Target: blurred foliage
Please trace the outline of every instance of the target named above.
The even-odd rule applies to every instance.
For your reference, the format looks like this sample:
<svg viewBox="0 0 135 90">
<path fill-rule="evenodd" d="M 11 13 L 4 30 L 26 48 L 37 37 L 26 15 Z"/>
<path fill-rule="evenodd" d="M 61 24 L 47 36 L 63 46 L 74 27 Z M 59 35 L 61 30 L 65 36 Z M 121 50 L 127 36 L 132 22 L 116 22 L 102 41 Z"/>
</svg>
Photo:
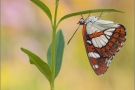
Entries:
<svg viewBox="0 0 135 90">
<path fill-rule="evenodd" d="M 129 1 L 125 0 L 66 0 L 60 0 L 58 14 L 59 20 L 63 16 L 69 13 L 85 10 L 91 9 L 106 8 L 112 8 L 120 10 L 125 12 L 125 14 L 117 13 L 110 13 L 100 19 L 109 20 L 123 24 L 126 28 L 127 32 L 127 39 L 124 46 L 122 48 L 116 55 L 113 60 L 107 72 L 103 76 L 99 77 L 94 73 L 88 61 L 82 37 L 81 27 L 72 40 L 68 46 L 65 46 L 64 54 L 63 58 L 62 67 L 58 77 L 57 76 L 56 81 L 55 90 L 83 90 L 87 89 L 92 90 L 134 90 L 134 1 L 132 0 Z M 46 53 L 49 46 L 51 42 L 51 26 L 47 17 L 44 12 L 31 3 L 30 1 L 26 0 L 1 0 L 1 90 L 49 90 L 49 84 L 42 74 L 35 68 L 29 64 L 28 57 L 21 52 L 20 47 L 24 47 L 28 48 L 39 56 L 45 60 L 47 60 Z M 76 23 L 80 20 L 81 16 L 70 18 L 62 22 L 58 28 L 62 29 L 65 37 L 66 43 L 70 38 L 76 29 L 78 25 Z M 54 0 L 42 0 L 50 9 L 50 10 L 54 11 Z M 96 14 L 90 14 L 93 15 L 100 15 L 98 13 Z M 82 16 L 86 17 L 89 15 L 84 15 Z M 54 12 L 51 13 L 54 14 Z"/>
</svg>

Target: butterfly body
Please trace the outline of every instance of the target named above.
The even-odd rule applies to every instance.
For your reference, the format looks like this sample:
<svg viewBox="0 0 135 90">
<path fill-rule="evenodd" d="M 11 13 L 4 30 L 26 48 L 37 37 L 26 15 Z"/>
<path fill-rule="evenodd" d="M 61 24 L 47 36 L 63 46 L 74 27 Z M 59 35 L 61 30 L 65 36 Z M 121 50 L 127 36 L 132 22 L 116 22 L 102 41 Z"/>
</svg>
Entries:
<svg viewBox="0 0 135 90">
<path fill-rule="evenodd" d="M 113 21 L 102 20 L 98 20 L 99 18 L 95 16 L 91 16 L 84 20 L 83 18 L 78 22 L 80 23 L 78 24 L 83 25 L 82 36 L 83 34 L 83 39 L 86 50 L 87 55 L 90 63 L 93 69 L 97 75 L 103 75 L 107 70 L 111 61 L 115 55 L 120 49 L 123 45 L 126 39 L 126 34 L 125 27 L 122 25 L 117 23 L 111 22 Z"/>
</svg>

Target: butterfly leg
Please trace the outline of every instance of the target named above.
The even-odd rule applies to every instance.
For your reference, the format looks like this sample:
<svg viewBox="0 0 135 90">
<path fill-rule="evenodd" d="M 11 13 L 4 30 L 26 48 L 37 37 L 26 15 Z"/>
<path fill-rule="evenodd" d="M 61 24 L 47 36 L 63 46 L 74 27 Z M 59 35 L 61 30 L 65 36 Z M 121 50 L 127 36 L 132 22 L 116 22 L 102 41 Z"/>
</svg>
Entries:
<svg viewBox="0 0 135 90">
<path fill-rule="evenodd" d="M 102 16 L 103 12 L 102 11 L 99 17 L 98 20 L 102 17 L 108 14 L 110 11 L 108 12 L 103 15 Z"/>
</svg>

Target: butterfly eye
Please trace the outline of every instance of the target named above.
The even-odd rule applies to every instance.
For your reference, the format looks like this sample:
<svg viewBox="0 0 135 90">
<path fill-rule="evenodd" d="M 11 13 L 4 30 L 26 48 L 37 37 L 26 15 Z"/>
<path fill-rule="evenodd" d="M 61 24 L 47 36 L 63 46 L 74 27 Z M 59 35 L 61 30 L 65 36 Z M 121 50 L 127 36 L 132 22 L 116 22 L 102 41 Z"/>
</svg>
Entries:
<svg viewBox="0 0 135 90">
<path fill-rule="evenodd" d="M 79 22 L 77 24 L 83 25 L 84 23 L 84 19 L 82 17 Z"/>
</svg>

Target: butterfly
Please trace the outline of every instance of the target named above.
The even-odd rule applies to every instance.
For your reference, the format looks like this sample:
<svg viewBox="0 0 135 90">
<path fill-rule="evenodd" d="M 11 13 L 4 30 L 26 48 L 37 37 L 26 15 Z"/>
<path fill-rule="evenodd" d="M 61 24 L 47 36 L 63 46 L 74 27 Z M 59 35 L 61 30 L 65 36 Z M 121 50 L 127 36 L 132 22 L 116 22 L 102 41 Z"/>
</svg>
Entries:
<svg viewBox="0 0 135 90">
<path fill-rule="evenodd" d="M 83 27 L 82 34 L 84 43 L 86 50 L 87 55 L 92 68 L 93 68 L 94 72 L 99 76 L 104 74 L 107 70 L 111 62 L 115 55 L 121 48 L 124 44 L 126 40 L 126 31 L 125 27 L 121 24 L 113 22 L 114 21 L 103 20 L 99 20 L 100 16 L 90 16 L 85 19 L 82 17 L 78 23 L 78 24 L 83 25 Z M 68 43 L 69 43 L 71 39 L 70 39 Z M 76 29 L 75 33 L 77 31 Z"/>
</svg>

